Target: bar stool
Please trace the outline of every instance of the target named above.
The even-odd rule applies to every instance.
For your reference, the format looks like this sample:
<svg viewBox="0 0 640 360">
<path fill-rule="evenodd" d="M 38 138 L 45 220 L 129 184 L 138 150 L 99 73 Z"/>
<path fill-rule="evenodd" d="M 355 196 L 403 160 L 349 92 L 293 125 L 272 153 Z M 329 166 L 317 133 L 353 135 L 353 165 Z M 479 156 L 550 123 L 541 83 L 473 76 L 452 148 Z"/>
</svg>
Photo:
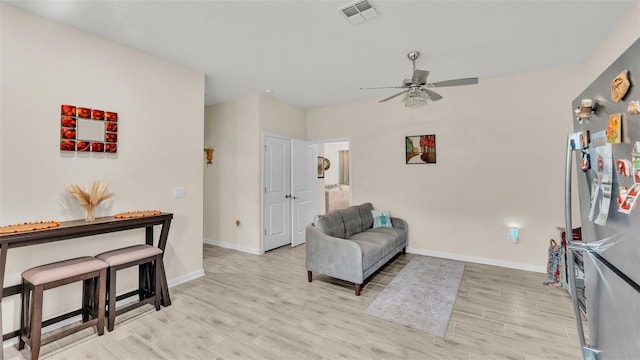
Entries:
<svg viewBox="0 0 640 360">
<path fill-rule="evenodd" d="M 160 276 L 163 251 L 156 247 L 149 245 L 136 245 L 102 253 L 95 257 L 105 262 L 110 266 L 107 275 L 107 330 L 113 331 L 115 320 L 115 316 L 129 311 L 146 304 L 154 304 L 156 311 L 160 310 L 161 301 L 160 286 Z M 139 266 L 139 284 L 137 290 L 118 296 L 116 294 L 116 273 L 119 270 L 137 265 Z M 134 303 L 123 306 L 119 309 L 116 309 L 116 301 L 136 295 L 136 293 L 139 297 L 139 301 Z"/>
<path fill-rule="evenodd" d="M 64 337 L 81 330 L 95 325 L 99 336 L 104 334 L 106 280 L 108 264 L 101 260 L 87 256 L 38 266 L 27 270 L 22 273 L 22 295 L 21 324 L 18 350 L 24 349 L 25 343 L 29 345 L 31 350 L 31 359 L 38 359 L 41 346 Z M 42 323 L 43 291 L 79 281 L 83 281 L 82 304 L 82 322 L 63 330 L 57 330 L 42 339 Z M 96 294 L 96 284 L 98 289 Z M 89 316 L 94 318 L 89 320 Z"/>
</svg>

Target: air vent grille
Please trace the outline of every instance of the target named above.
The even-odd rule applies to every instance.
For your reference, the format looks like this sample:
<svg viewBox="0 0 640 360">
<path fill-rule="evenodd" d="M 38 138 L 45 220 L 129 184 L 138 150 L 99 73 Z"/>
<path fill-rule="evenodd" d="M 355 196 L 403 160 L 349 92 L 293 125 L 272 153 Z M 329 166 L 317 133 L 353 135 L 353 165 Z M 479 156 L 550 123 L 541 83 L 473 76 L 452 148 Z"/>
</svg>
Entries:
<svg viewBox="0 0 640 360">
<path fill-rule="evenodd" d="M 367 1 L 362 1 L 355 4 L 355 6 L 359 12 L 363 12 L 372 8 L 372 5 Z"/>
<path fill-rule="evenodd" d="M 359 13 L 358 9 L 354 6 L 351 6 L 342 10 L 344 14 L 348 17 L 359 15 Z"/>
<path fill-rule="evenodd" d="M 374 6 L 367 0 L 362 1 L 357 1 L 353 3 L 347 5 L 339 9 L 351 22 L 353 24 L 358 24 L 365 21 L 378 16 Z"/>
</svg>

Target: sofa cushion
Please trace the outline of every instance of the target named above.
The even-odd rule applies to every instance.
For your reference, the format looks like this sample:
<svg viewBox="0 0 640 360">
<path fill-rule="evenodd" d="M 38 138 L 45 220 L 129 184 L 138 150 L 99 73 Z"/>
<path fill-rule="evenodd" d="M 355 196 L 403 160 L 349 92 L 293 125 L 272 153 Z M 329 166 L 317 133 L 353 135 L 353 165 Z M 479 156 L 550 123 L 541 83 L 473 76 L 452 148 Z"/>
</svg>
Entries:
<svg viewBox="0 0 640 360">
<path fill-rule="evenodd" d="M 357 206 L 352 206 L 345 209 L 337 210 L 338 213 L 341 214 L 344 223 L 345 231 L 345 238 L 348 238 L 353 235 L 362 232 L 363 228 L 359 210 Z"/>
<path fill-rule="evenodd" d="M 373 207 L 371 203 L 364 203 L 358 206 L 358 207 L 360 211 L 360 215 L 362 223 L 363 230 L 366 230 L 372 228 L 373 224 L 373 217 L 371 212 L 373 209 Z"/>
<path fill-rule="evenodd" d="M 363 252 L 363 270 L 365 270 L 376 263 L 385 255 L 393 251 L 396 246 L 396 234 L 394 234 L 383 232 L 378 232 L 369 230 L 354 235 L 348 239 L 357 243 L 361 248 Z"/>
<path fill-rule="evenodd" d="M 398 246 L 404 242 L 406 242 L 407 234 L 406 230 L 397 228 L 373 228 L 366 231 L 367 234 L 373 233 L 377 233 L 384 234 L 391 236 L 395 239 L 394 244 L 396 246 Z"/>
<path fill-rule="evenodd" d="M 322 215 L 318 215 L 314 220 L 314 225 L 318 230 L 326 235 L 341 238 L 345 238 L 345 229 L 341 214 L 337 212 L 332 212 Z"/>
</svg>

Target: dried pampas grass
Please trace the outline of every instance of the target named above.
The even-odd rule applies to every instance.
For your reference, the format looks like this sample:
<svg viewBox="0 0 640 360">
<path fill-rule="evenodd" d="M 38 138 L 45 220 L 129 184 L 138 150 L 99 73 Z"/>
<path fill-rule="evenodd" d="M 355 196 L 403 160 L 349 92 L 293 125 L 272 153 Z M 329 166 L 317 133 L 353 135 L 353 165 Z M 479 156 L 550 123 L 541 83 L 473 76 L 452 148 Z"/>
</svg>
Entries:
<svg viewBox="0 0 640 360">
<path fill-rule="evenodd" d="M 93 182 L 90 190 L 86 182 L 83 190 L 79 186 L 72 184 L 66 187 L 69 192 L 79 201 L 80 205 L 84 208 L 86 213 L 85 220 L 90 221 L 95 220 L 95 208 L 103 201 L 112 197 L 114 193 L 106 193 L 108 185 L 107 183 L 101 180 L 97 180 Z"/>
</svg>

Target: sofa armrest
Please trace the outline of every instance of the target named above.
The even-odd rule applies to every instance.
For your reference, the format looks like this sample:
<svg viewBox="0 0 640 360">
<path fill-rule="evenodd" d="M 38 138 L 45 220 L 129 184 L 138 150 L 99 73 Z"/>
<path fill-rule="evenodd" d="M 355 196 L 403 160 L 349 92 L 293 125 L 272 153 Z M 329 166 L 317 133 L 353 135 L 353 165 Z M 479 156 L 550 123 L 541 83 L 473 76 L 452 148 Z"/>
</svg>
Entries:
<svg viewBox="0 0 640 360">
<path fill-rule="evenodd" d="M 400 218 L 395 217 L 391 217 L 391 222 L 393 227 L 396 228 L 402 229 L 406 231 L 408 231 L 408 225 L 406 221 Z"/>
<path fill-rule="evenodd" d="M 350 240 L 329 236 L 321 232 L 312 224 L 306 226 L 306 267 L 308 271 L 314 271 L 337 278 L 359 284 L 363 283 L 362 250 L 358 244 Z"/>
</svg>

